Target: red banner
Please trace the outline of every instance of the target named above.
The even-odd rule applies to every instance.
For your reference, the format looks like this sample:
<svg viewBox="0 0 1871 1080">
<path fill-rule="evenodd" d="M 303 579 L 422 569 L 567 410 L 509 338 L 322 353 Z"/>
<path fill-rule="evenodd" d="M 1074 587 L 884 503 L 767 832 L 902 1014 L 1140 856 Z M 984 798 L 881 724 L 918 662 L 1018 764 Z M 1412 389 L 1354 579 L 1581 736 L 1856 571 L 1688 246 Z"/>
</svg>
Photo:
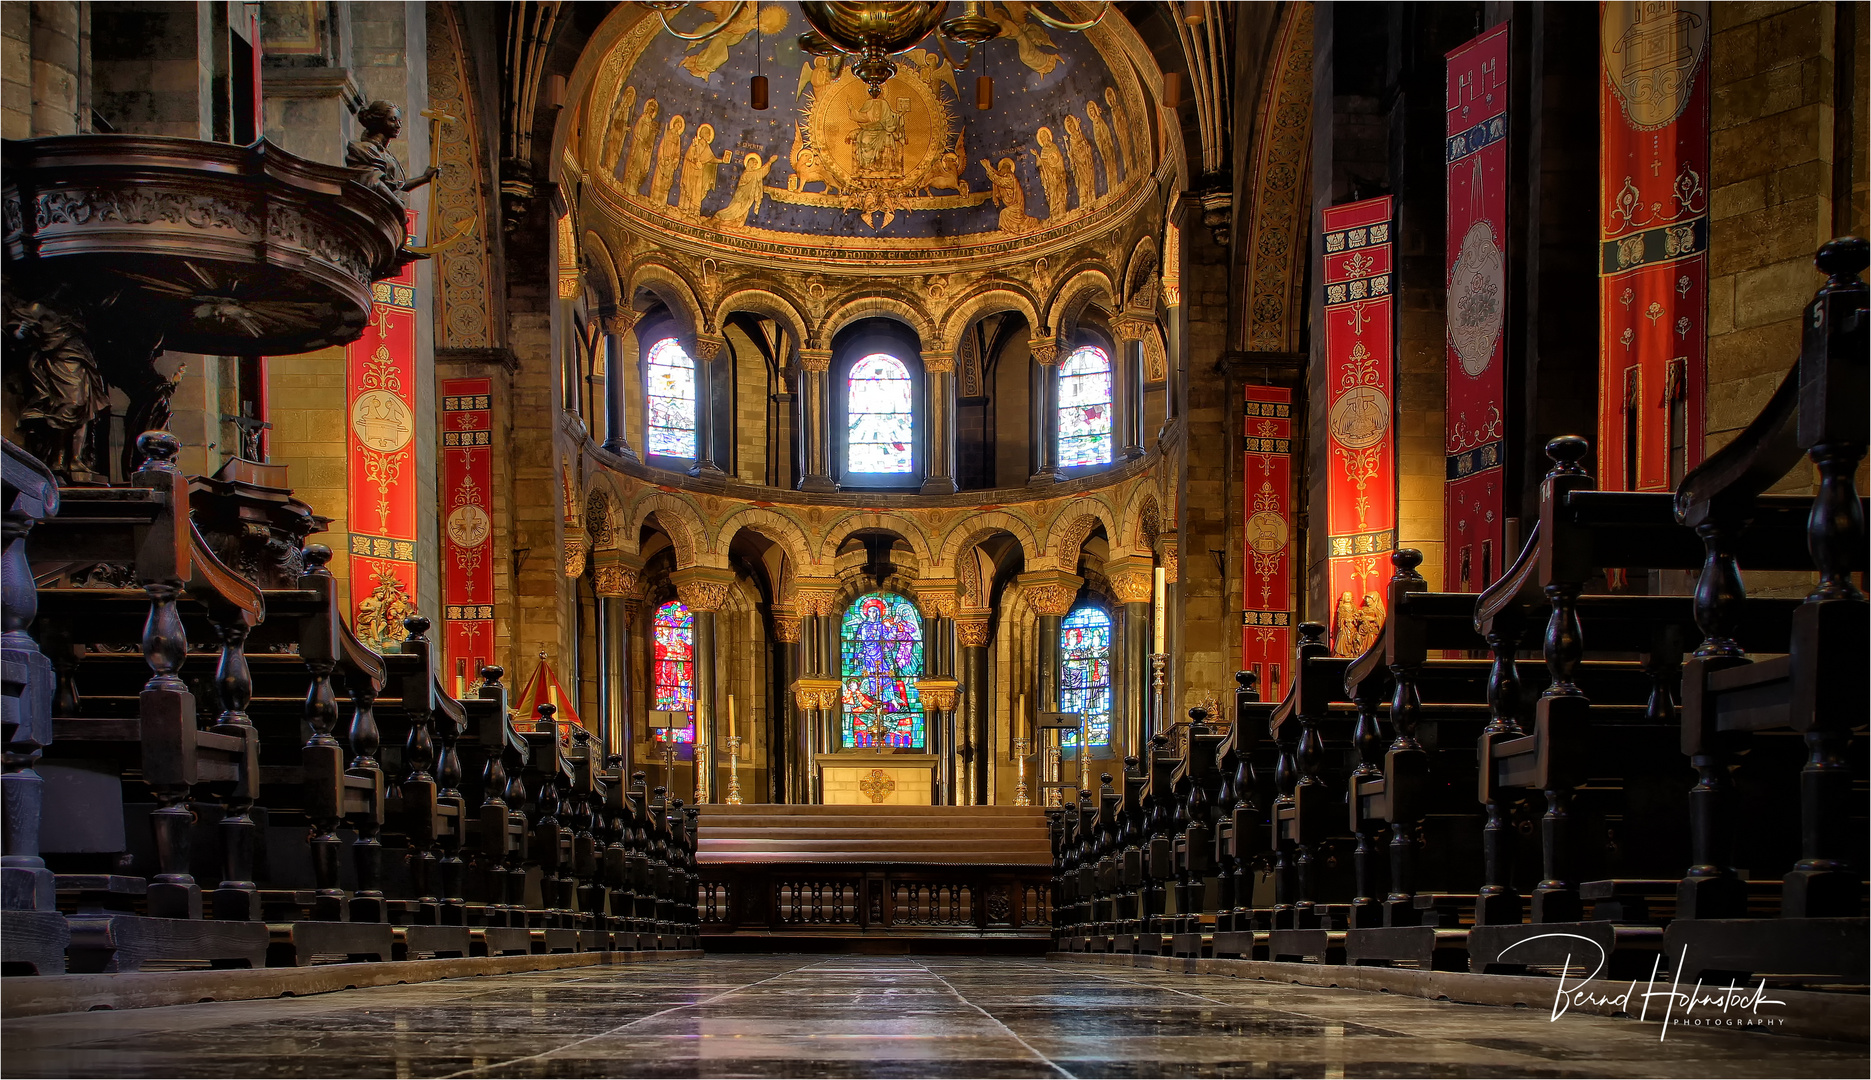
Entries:
<svg viewBox="0 0 1871 1080">
<path fill-rule="evenodd" d="M 1244 563 L 1242 669 L 1256 672 L 1261 701 L 1283 700 L 1292 641 L 1293 607 L 1291 476 L 1292 444 L 1292 392 L 1289 388 L 1252 385 L 1245 387 L 1243 447 L 1245 461 L 1243 475 L 1243 543 Z"/>
<path fill-rule="evenodd" d="M 1599 487 L 1611 490 L 1670 490 L 1701 458 L 1706 379 L 1707 260 L 1710 93 L 1708 3 L 1618 2 L 1601 3 L 1600 172 L 1600 375 L 1597 443 Z"/>
<path fill-rule="evenodd" d="M 1331 642 L 1336 655 L 1357 656 L 1381 630 L 1389 568 L 1385 555 L 1396 546 L 1396 443 L 1394 422 L 1395 352 L 1392 247 L 1392 197 L 1385 196 L 1324 209 L 1322 219 L 1325 305 L 1323 355 L 1325 360 L 1329 462 L 1327 469 L 1328 576 L 1332 611 Z"/>
<path fill-rule="evenodd" d="M 461 697 L 478 679 L 479 670 L 492 660 L 494 644 L 494 562 L 492 553 L 491 380 L 487 378 L 463 378 L 443 381 L 443 429 L 441 457 L 443 527 L 446 541 L 443 569 L 444 635 L 445 655 L 456 695 Z"/>
<path fill-rule="evenodd" d="M 1446 385 L 1445 588 L 1456 591 L 1480 591 L 1502 571 L 1505 424 L 1504 332 L 1506 311 L 1508 25 L 1504 23 L 1447 55 L 1445 154 L 1447 170 L 1446 238 L 1447 286 Z"/>
<path fill-rule="evenodd" d="M 416 332 L 414 263 L 397 277 L 374 284 L 373 318 L 361 338 L 346 347 L 350 584 L 354 626 L 360 641 L 379 652 L 394 651 L 406 635 L 402 620 L 416 613 L 416 524 L 418 495 L 415 440 Z M 415 212 L 409 212 L 409 230 L 415 233 Z"/>
</svg>

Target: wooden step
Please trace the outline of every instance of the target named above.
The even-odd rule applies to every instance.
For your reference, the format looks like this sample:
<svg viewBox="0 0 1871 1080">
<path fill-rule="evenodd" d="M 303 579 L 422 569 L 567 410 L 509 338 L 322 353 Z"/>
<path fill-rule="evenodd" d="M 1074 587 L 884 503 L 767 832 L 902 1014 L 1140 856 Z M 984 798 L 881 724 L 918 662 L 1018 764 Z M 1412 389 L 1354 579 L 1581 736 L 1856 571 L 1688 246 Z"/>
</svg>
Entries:
<svg viewBox="0 0 1871 1080">
<path fill-rule="evenodd" d="M 697 858 L 703 864 L 824 863 L 991 865 L 1039 866 L 1051 863 L 1050 833 L 1042 810 L 1033 807 L 841 806 L 748 805 L 735 807 L 705 806 L 700 821 Z"/>
</svg>

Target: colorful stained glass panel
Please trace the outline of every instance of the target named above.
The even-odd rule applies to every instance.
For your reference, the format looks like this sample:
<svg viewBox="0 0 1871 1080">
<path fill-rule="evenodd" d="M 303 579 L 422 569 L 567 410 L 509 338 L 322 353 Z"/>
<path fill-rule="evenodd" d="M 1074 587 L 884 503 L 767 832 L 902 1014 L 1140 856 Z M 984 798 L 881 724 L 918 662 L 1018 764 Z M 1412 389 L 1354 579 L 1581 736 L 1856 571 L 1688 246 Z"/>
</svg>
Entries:
<svg viewBox="0 0 1871 1080">
<path fill-rule="evenodd" d="M 1094 746 L 1109 746 L 1112 697 L 1110 667 L 1111 619 L 1102 609 L 1086 606 L 1074 610 L 1061 622 L 1060 639 L 1061 672 L 1060 711 L 1078 713 L 1083 716 L 1090 743 Z M 1066 735 L 1066 745 L 1075 745 L 1078 737 L 1074 733 Z"/>
<path fill-rule="evenodd" d="M 923 748 L 924 742 L 924 714 L 915 682 L 923 672 L 922 616 L 914 604 L 900 595 L 875 591 L 858 598 L 847 611 L 842 628 L 842 744 L 848 748 L 875 747 Z"/>
<path fill-rule="evenodd" d="M 676 742 L 694 743 L 695 729 L 692 719 L 694 707 L 694 637 L 692 612 L 680 601 L 671 601 L 658 608 L 653 619 L 653 710 L 691 713 L 691 723 L 685 728 L 676 730 Z M 665 737 L 659 728 L 655 736 L 659 741 Z"/>
<path fill-rule="evenodd" d="M 647 448 L 650 453 L 674 457 L 691 458 L 695 456 L 696 406 L 694 362 L 673 337 L 656 342 L 649 351 L 647 369 Z"/>
<path fill-rule="evenodd" d="M 1086 346 L 1074 351 L 1059 366 L 1059 465 L 1063 467 L 1110 463 L 1112 447 L 1112 366 L 1109 356 L 1101 348 Z"/>
<path fill-rule="evenodd" d="M 914 428 L 912 385 L 907 367 L 898 359 L 882 353 L 865 356 L 852 365 L 848 381 L 847 412 L 847 471 L 855 473 L 909 473 L 912 468 Z"/>
</svg>

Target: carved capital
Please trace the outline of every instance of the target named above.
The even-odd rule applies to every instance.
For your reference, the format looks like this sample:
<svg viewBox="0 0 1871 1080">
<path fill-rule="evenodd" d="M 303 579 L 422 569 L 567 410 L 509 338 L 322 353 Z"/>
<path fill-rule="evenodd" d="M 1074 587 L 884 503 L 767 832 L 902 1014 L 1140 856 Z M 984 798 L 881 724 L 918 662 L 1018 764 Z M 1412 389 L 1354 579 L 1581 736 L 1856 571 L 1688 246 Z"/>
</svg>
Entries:
<svg viewBox="0 0 1871 1080">
<path fill-rule="evenodd" d="M 1149 569 L 1144 570 L 1128 570 L 1107 574 L 1113 589 L 1121 602 L 1128 604 L 1140 604 L 1152 602 L 1153 576 Z"/>
<path fill-rule="evenodd" d="M 776 606 L 772 612 L 774 634 L 777 641 L 784 644 L 797 644 L 801 639 L 801 617 L 798 611 L 791 608 Z"/>
<path fill-rule="evenodd" d="M 1144 341 L 1154 327 L 1154 320 L 1148 316 L 1138 313 L 1126 312 L 1118 316 L 1114 322 L 1113 329 L 1120 340 L 1126 342 Z"/>
<path fill-rule="evenodd" d="M 958 581 L 954 579 L 932 579 L 920 583 L 917 592 L 916 602 L 925 618 L 954 618 L 960 606 L 960 599 L 957 589 Z"/>
<path fill-rule="evenodd" d="M 796 581 L 793 598 L 794 604 L 802 614 L 824 617 L 832 614 L 837 602 L 838 584 L 835 579 L 815 579 L 801 578 Z"/>
<path fill-rule="evenodd" d="M 1079 576 L 1056 571 L 1021 574 L 1017 579 L 1030 605 L 1042 616 L 1062 617 L 1069 613 L 1084 581 Z"/>
<path fill-rule="evenodd" d="M 942 712 L 950 712 L 954 710 L 958 695 L 958 683 L 952 679 L 925 679 L 916 680 L 918 693 L 926 709 L 932 709 Z"/>
<path fill-rule="evenodd" d="M 828 710 L 836 707 L 840 701 L 842 693 L 842 681 L 835 679 L 812 679 L 802 678 L 795 681 L 793 688 L 796 706 L 803 710 L 817 709 Z"/>
<path fill-rule="evenodd" d="M 1055 364 L 1059 349 L 1059 343 L 1056 336 L 1029 338 L 1028 346 L 1031 357 L 1037 363 L 1048 366 Z"/>
<path fill-rule="evenodd" d="M 1158 539 L 1158 561 L 1165 569 L 1167 582 L 1173 584 L 1179 582 L 1179 540 L 1173 535 L 1166 535 Z"/>
<path fill-rule="evenodd" d="M 951 374 L 955 368 L 955 358 L 952 350 L 931 346 L 924 349 L 922 359 L 925 372 L 932 375 Z"/>
<path fill-rule="evenodd" d="M 732 572 L 711 568 L 695 567 L 677 571 L 671 575 L 680 600 L 694 612 L 712 612 L 720 610 L 726 605 L 734 579 Z"/>
<path fill-rule="evenodd" d="M 568 536 L 563 540 L 562 556 L 563 574 L 569 578 L 575 578 L 583 574 L 587 553 L 586 540 L 581 536 Z"/>
<path fill-rule="evenodd" d="M 695 360 L 702 363 L 712 363 L 722 354 L 727 344 L 723 336 L 697 333 L 690 352 Z"/>
<path fill-rule="evenodd" d="M 986 647 L 990 640 L 990 612 L 971 609 L 960 613 L 955 624 L 958 644 L 962 647 Z"/>
<path fill-rule="evenodd" d="M 826 372 L 829 368 L 832 355 L 831 349 L 811 349 L 801 348 L 798 352 L 801 366 L 807 371 L 821 373 Z"/>
<path fill-rule="evenodd" d="M 596 596 L 608 598 L 627 598 L 635 595 L 639 584 L 640 570 L 619 565 L 601 565 L 594 566 L 594 580 Z"/>
<path fill-rule="evenodd" d="M 642 316 L 633 309 L 618 309 L 598 314 L 599 327 L 605 334 L 622 335 L 631 331 Z"/>
</svg>

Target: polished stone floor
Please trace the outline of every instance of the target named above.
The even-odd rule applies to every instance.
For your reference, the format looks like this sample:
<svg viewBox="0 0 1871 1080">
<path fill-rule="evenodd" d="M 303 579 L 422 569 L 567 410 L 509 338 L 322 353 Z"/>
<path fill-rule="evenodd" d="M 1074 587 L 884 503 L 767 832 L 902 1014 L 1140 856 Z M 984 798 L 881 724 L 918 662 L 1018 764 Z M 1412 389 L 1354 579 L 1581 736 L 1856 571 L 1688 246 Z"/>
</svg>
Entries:
<svg viewBox="0 0 1871 1080">
<path fill-rule="evenodd" d="M 1011 958 L 803 956 L 723 956 L 664 964 L 578 969 L 346 991 L 313 997 L 85 1013 L 7 1021 L 0 1029 L 0 1075 L 7 1077 L 1474 1077 L 1863 1077 L 1867 1071 L 1865 1047 L 1753 1033 L 1674 1030 L 1663 1042 L 1654 1023 L 1443 1003 L 1381 994 Z"/>
</svg>

